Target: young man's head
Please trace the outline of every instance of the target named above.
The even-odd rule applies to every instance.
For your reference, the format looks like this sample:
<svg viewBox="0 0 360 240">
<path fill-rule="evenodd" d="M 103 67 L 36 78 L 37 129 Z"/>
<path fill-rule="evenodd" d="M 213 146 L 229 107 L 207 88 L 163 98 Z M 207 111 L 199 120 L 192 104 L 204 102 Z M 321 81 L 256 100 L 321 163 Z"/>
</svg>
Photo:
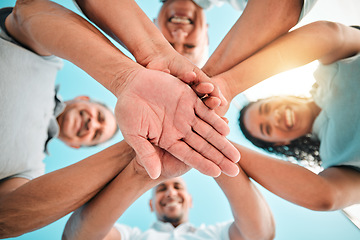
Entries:
<svg viewBox="0 0 360 240">
<path fill-rule="evenodd" d="M 155 21 L 158 27 L 164 36 L 174 48 L 178 52 L 192 61 L 196 65 L 202 65 L 207 61 L 209 45 L 206 18 L 204 10 L 193 2 L 192 0 L 165 0 Z"/>
<path fill-rule="evenodd" d="M 178 177 L 166 181 L 160 184 L 153 189 L 153 193 L 152 198 L 150 201 L 150 207 L 152 212 L 155 212 L 158 220 L 164 222 L 170 222 L 175 228 L 179 225 L 188 221 L 189 211 L 192 206 L 192 199 L 190 195 L 187 190 L 185 181 L 182 178 Z"/>
<path fill-rule="evenodd" d="M 57 118 L 60 129 L 58 138 L 71 147 L 78 148 L 82 146 L 91 146 L 102 143 L 110 139 L 117 131 L 117 124 L 113 113 L 105 106 L 99 103 L 93 102 L 86 96 L 81 96 L 66 102 L 66 106 L 64 110 Z"/>
</svg>

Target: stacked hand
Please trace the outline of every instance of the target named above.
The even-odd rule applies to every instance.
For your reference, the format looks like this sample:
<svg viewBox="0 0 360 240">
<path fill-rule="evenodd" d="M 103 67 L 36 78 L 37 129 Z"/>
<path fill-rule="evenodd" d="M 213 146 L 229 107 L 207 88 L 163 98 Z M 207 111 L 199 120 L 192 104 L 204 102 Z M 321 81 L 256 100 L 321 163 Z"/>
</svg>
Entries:
<svg viewBox="0 0 360 240">
<path fill-rule="evenodd" d="M 195 168 L 206 175 L 217 176 L 222 172 L 232 176 L 236 175 L 239 171 L 236 163 L 241 155 L 225 137 L 229 133 L 229 129 L 225 121 L 203 103 L 189 86 L 178 79 L 164 72 L 142 68 L 135 70 L 123 85 L 115 110 L 118 123 L 125 139 L 138 155 L 138 161 L 146 170 L 151 178 L 158 178 L 162 170 L 162 162 L 153 144 L 165 150 L 189 166 Z M 198 82 L 195 86 L 206 94 L 211 94 L 211 85 Z"/>
</svg>

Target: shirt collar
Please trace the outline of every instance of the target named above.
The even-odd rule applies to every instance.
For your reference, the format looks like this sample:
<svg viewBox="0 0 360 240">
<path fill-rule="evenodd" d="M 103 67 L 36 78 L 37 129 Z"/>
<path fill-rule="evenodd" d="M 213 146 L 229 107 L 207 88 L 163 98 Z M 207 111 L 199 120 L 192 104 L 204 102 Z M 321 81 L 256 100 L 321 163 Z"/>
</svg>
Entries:
<svg viewBox="0 0 360 240">
<path fill-rule="evenodd" d="M 165 222 L 157 221 L 153 223 L 151 227 L 152 228 L 158 231 L 163 232 L 170 232 L 174 231 L 181 232 L 195 232 L 196 230 L 196 229 L 192 224 L 188 222 L 180 224 L 180 225 L 175 228 L 171 223 Z"/>
</svg>

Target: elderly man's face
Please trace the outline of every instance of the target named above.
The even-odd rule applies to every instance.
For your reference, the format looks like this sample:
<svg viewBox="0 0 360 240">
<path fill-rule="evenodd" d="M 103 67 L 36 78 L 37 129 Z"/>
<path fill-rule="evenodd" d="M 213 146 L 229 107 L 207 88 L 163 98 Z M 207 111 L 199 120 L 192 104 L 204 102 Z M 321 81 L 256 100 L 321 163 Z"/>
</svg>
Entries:
<svg viewBox="0 0 360 240">
<path fill-rule="evenodd" d="M 190 59 L 194 64 L 199 65 L 207 55 L 208 49 L 208 40 L 206 19 L 204 10 L 190 0 L 167 0 L 163 5 L 158 15 L 157 26 L 165 37 L 174 48 L 177 51 L 184 56 Z"/>
<path fill-rule="evenodd" d="M 82 96 L 66 102 L 66 107 L 62 114 L 57 118 L 60 128 L 59 139 L 66 143 L 69 146 L 77 148 L 81 146 L 89 146 L 103 143 L 111 138 L 117 129 L 114 115 L 108 108 L 98 103 L 90 102 L 87 97 Z"/>
<path fill-rule="evenodd" d="M 153 197 L 150 201 L 151 210 L 156 212 L 157 219 L 164 222 L 168 222 L 176 226 L 180 224 L 188 221 L 188 214 L 189 210 L 192 205 L 192 200 L 190 195 L 187 191 L 185 182 L 182 178 L 178 177 L 166 181 L 160 184 L 153 189 Z"/>
</svg>

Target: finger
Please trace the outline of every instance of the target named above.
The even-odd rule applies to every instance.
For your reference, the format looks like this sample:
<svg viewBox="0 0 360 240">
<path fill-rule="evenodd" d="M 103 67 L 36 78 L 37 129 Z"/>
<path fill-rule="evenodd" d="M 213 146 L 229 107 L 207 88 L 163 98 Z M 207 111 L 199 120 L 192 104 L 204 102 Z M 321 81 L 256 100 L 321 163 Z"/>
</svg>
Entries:
<svg viewBox="0 0 360 240">
<path fill-rule="evenodd" d="M 180 140 L 181 141 L 178 141 L 167 149 L 167 151 L 177 158 L 182 161 L 189 166 L 196 169 L 200 172 L 204 174 L 212 177 L 216 177 L 220 175 L 221 173 L 221 169 L 215 164 L 214 163 L 197 152 L 190 147 L 184 142 Z"/>
<path fill-rule="evenodd" d="M 201 99 L 207 107 L 213 110 L 214 109 L 220 106 L 220 102 L 221 103 L 219 98 L 213 97 L 204 97 L 206 98 L 201 98 Z"/>
<path fill-rule="evenodd" d="M 196 133 L 195 132 L 191 132 L 182 140 L 184 141 L 193 149 L 203 156 L 211 161 L 217 165 L 221 170 L 221 171 L 227 175 L 232 176 L 236 176 L 239 172 L 239 170 L 238 166 L 229 159 L 222 154 L 221 152 L 208 142 L 206 141 Z"/>
<path fill-rule="evenodd" d="M 199 99 L 197 99 L 195 105 L 195 114 L 201 119 L 213 127 L 216 131 L 225 136 L 229 134 L 230 130 L 228 124 L 218 115 L 212 110 L 211 110 Z"/>
<path fill-rule="evenodd" d="M 220 117 L 228 124 L 229 124 L 229 122 L 228 118 L 224 117 Z"/>
<path fill-rule="evenodd" d="M 222 94 L 220 89 L 218 85 L 212 81 L 210 79 L 205 73 L 200 70 L 196 73 L 198 79 L 197 82 L 209 82 L 213 84 L 214 88 L 214 89 L 211 93 L 207 93 L 211 96 L 219 98 L 221 102 L 220 106 L 223 106 L 228 104 L 227 100 L 226 99 L 223 94 Z"/>
<path fill-rule="evenodd" d="M 178 78 L 189 85 L 191 85 L 195 84 L 197 80 L 196 77 L 196 73 L 194 72 L 188 72 L 184 73 L 181 77 L 181 75 L 177 76 Z"/>
<path fill-rule="evenodd" d="M 208 124 L 200 119 L 197 119 L 192 126 L 193 131 L 195 132 L 205 140 L 209 143 L 211 144 L 219 151 L 230 160 L 233 162 L 238 162 L 240 158 L 240 154 L 238 150 L 222 135 L 220 134 L 216 131 Z M 199 153 L 202 154 L 202 152 Z"/>
<path fill-rule="evenodd" d="M 161 162 L 157 152 L 153 145 L 146 139 L 142 137 L 129 137 L 125 139 L 128 143 L 134 150 L 136 153 L 139 160 L 139 164 L 140 164 L 144 167 L 148 174 L 152 179 L 156 179 L 160 176 L 161 172 Z"/>
<path fill-rule="evenodd" d="M 191 85 L 192 89 L 199 95 L 201 96 L 203 95 L 212 93 L 214 89 L 214 85 L 212 83 L 208 82 L 202 82 L 200 83 L 196 83 L 198 84 Z"/>
</svg>

